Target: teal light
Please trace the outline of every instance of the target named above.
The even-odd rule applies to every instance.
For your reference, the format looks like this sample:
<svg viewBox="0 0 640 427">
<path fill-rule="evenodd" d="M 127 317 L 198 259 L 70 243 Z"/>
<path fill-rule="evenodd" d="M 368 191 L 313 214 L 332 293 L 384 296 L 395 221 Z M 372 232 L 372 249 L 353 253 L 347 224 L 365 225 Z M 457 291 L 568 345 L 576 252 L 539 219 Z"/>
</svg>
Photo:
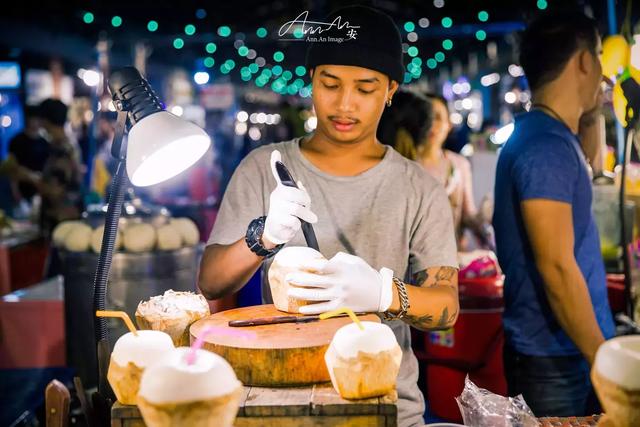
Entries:
<svg viewBox="0 0 640 427">
<path fill-rule="evenodd" d="M 421 58 L 417 57 L 416 57 L 412 59 L 411 64 L 413 64 L 418 67 L 422 65 L 423 62 Z"/>
<path fill-rule="evenodd" d="M 242 67 L 240 73 L 242 77 L 247 77 L 247 75 L 250 79 L 252 74 L 248 67 Z"/>
<path fill-rule="evenodd" d="M 184 47 L 184 41 L 183 39 L 178 37 L 179 38 L 175 38 L 173 42 L 173 45 L 175 49 L 180 49 Z"/>
<path fill-rule="evenodd" d="M 415 25 L 413 22 L 409 21 L 404 24 L 404 28 L 406 32 L 413 32 L 415 29 Z"/>
<path fill-rule="evenodd" d="M 485 31 L 483 30 L 478 30 L 477 32 L 476 30 L 475 36 L 479 41 L 483 41 L 485 40 L 487 36 Z"/>
<path fill-rule="evenodd" d="M 215 43 L 211 42 L 209 44 L 208 42 L 206 46 L 205 47 L 206 51 L 211 54 L 213 54 L 217 49 L 217 47 Z"/>
<path fill-rule="evenodd" d="M 448 39 L 444 39 L 446 40 L 443 40 L 442 45 L 445 50 L 450 50 L 453 48 L 453 44 L 452 40 Z"/>
<path fill-rule="evenodd" d="M 273 67 L 272 70 L 273 75 L 279 76 L 283 71 L 282 67 L 278 65 L 277 65 Z"/>
<path fill-rule="evenodd" d="M 215 62 L 214 58 L 210 57 L 206 57 L 203 62 L 204 62 L 205 67 L 210 68 L 214 66 Z"/>
<path fill-rule="evenodd" d="M 231 59 L 229 59 L 223 64 L 230 70 L 234 69 L 236 65 L 235 61 Z"/>
<path fill-rule="evenodd" d="M 443 62 L 445 59 L 445 54 L 442 52 L 439 51 L 435 53 L 434 58 L 435 58 L 437 62 Z"/>
<path fill-rule="evenodd" d="M 246 82 L 251 80 L 252 77 L 250 73 L 247 75 L 241 75 L 241 79 Z"/>
<path fill-rule="evenodd" d="M 407 51 L 408 55 L 412 57 L 414 57 L 418 55 L 419 51 L 417 47 L 413 46 L 411 46 Z"/>
<path fill-rule="evenodd" d="M 230 27 L 226 26 L 222 26 L 218 28 L 218 35 L 220 35 L 222 37 L 227 37 L 231 34 L 231 30 Z"/>
<path fill-rule="evenodd" d="M 153 32 L 155 32 L 158 28 L 159 27 L 158 22 L 154 20 L 150 20 L 147 25 L 147 27 L 148 31 Z"/>
<path fill-rule="evenodd" d="M 302 28 L 298 27 L 293 32 L 293 36 L 298 39 L 300 39 L 304 37 L 304 33 Z"/>
<path fill-rule="evenodd" d="M 548 4 L 546 0 L 538 0 L 537 3 L 537 8 L 541 10 L 545 10 L 548 6 Z"/>
<path fill-rule="evenodd" d="M 274 61 L 278 62 L 282 62 L 284 59 L 284 54 L 280 51 L 276 51 L 273 55 L 273 57 Z"/>
<path fill-rule="evenodd" d="M 94 21 L 94 17 L 93 13 L 89 12 L 87 12 L 83 15 L 83 19 L 84 23 L 89 24 L 93 23 Z"/>
<path fill-rule="evenodd" d="M 261 27 L 257 29 L 256 33 L 259 38 L 263 38 L 267 36 L 268 32 L 267 31 L 264 27 Z"/>
<path fill-rule="evenodd" d="M 478 13 L 478 18 L 481 22 L 485 22 L 488 21 L 489 17 L 489 13 L 483 10 Z"/>
<path fill-rule="evenodd" d="M 271 77 L 273 74 L 271 70 L 269 69 L 263 69 L 263 72 L 262 70 L 261 75 L 265 76 L 267 79 Z"/>
<path fill-rule="evenodd" d="M 443 19 L 442 17 L 441 23 L 444 28 L 450 28 L 453 24 L 453 22 L 451 18 L 449 17 L 444 17 Z"/>
<path fill-rule="evenodd" d="M 116 27 L 120 27 L 122 24 L 122 18 L 119 16 L 114 16 L 113 18 L 112 16 L 111 22 L 112 26 L 118 28 Z"/>
<path fill-rule="evenodd" d="M 249 52 L 249 48 L 245 46 L 241 46 L 238 50 L 238 54 L 243 57 L 245 57 Z"/>
<path fill-rule="evenodd" d="M 427 60 L 427 66 L 431 69 L 435 69 L 437 66 L 437 61 L 435 59 L 431 58 Z"/>
<path fill-rule="evenodd" d="M 227 64 L 222 64 L 220 67 L 220 69 L 221 73 L 226 74 L 228 74 L 230 70 L 229 69 L 226 65 Z"/>
<path fill-rule="evenodd" d="M 304 85 L 305 84 L 303 80 L 298 78 L 292 84 L 298 87 L 298 88 L 302 88 Z"/>
<path fill-rule="evenodd" d="M 251 73 L 257 73 L 259 69 L 259 68 L 258 64 L 254 63 L 253 63 L 248 66 L 248 67 Z"/>
<path fill-rule="evenodd" d="M 297 66 L 295 69 L 295 73 L 296 75 L 301 77 L 305 75 L 306 73 L 306 68 L 303 66 Z"/>
<path fill-rule="evenodd" d="M 284 71 L 282 74 L 282 78 L 288 81 L 292 79 L 293 75 L 290 71 Z"/>
<path fill-rule="evenodd" d="M 194 25 L 190 24 L 189 24 L 185 26 L 184 31 L 186 35 L 190 36 L 196 33 L 196 28 Z"/>
<path fill-rule="evenodd" d="M 287 89 L 287 93 L 290 95 L 295 95 L 297 93 L 298 89 L 298 88 L 292 85 L 290 85 Z"/>
<path fill-rule="evenodd" d="M 412 74 L 408 73 L 405 73 L 404 76 L 403 83 L 406 84 L 410 83 L 412 79 Z"/>
</svg>

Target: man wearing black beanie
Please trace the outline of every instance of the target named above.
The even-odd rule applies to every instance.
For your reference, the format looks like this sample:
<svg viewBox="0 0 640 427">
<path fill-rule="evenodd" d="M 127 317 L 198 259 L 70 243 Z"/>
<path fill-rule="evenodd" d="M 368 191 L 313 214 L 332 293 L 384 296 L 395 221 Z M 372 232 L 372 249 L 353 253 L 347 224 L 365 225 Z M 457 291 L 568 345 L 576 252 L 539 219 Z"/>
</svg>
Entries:
<svg viewBox="0 0 640 427">
<path fill-rule="evenodd" d="M 353 5 L 332 13 L 322 26 L 310 27 L 306 40 L 311 44 L 306 59 L 312 78 L 314 107 L 317 117 L 317 127 L 313 135 L 255 149 L 244 159 L 236 170 L 227 189 L 201 264 L 199 286 L 206 298 L 215 299 L 238 290 L 263 265 L 263 300 L 268 303 L 272 301 L 266 272 L 274 254 L 284 246 L 306 246 L 301 227 L 301 220 L 313 223 L 320 249 L 328 260 L 307 265 L 302 269 L 319 272 L 290 274 L 285 281 L 298 286 L 289 290 L 288 297 L 312 302 L 300 308 L 302 314 L 315 314 L 341 307 L 349 307 L 355 312 L 377 312 L 392 329 L 403 351 L 401 366 L 397 379 L 398 403 L 398 425 L 403 427 L 423 425 L 424 399 L 417 386 L 418 364 L 411 349 L 409 325 L 424 330 L 449 328 L 455 322 L 458 312 L 456 247 L 450 210 L 445 192 L 419 165 L 406 159 L 376 139 L 377 126 L 385 106 L 390 104 L 404 72 L 400 34 L 390 18 L 377 10 Z M 298 188 L 283 186 L 275 170 L 275 161 L 284 162 L 298 182 Z"/>
</svg>

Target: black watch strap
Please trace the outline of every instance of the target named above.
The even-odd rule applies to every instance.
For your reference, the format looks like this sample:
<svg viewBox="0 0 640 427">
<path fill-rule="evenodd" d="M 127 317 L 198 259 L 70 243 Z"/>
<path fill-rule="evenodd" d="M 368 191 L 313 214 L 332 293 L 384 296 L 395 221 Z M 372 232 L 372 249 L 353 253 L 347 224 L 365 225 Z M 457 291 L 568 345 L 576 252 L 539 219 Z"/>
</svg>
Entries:
<svg viewBox="0 0 640 427">
<path fill-rule="evenodd" d="M 269 258 L 275 255 L 285 244 L 281 244 L 272 249 L 268 249 L 263 246 L 261 240 L 265 225 L 266 215 L 253 220 L 249 225 L 245 237 L 245 241 L 252 252 L 259 256 Z"/>
</svg>

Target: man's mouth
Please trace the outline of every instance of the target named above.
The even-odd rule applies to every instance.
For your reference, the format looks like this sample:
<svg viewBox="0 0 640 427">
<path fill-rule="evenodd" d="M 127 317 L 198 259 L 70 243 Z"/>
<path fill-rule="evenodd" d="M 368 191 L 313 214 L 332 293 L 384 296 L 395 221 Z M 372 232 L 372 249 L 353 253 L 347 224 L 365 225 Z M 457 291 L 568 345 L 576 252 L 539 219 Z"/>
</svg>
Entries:
<svg viewBox="0 0 640 427">
<path fill-rule="evenodd" d="M 358 122 L 358 120 L 349 118 L 330 117 L 330 121 L 335 129 L 340 132 L 346 132 L 351 131 Z"/>
</svg>

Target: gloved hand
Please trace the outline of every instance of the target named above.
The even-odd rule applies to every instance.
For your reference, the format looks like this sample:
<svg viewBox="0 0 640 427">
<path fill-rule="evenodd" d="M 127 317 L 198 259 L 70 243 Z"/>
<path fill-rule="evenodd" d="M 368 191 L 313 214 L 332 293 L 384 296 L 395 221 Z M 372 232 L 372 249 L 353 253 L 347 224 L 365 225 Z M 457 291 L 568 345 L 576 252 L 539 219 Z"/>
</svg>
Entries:
<svg viewBox="0 0 640 427">
<path fill-rule="evenodd" d="M 300 314 L 317 314 L 346 306 L 355 312 L 382 312 L 387 311 L 392 301 L 392 287 L 393 271 L 387 268 L 383 268 L 378 272 L 370 266 L 362 258 L 339 251 L 331 260 L 311 260 L 301 267 L 306 270 L 317 270 L 319 274 L 299 272 L 290 273 L 285 277 L 285 281 L 292 285 L 288 291 L 288 296 L 298 299 L 310 301 L 323 301 L 318 303 L 300 307 Z"/>
<path fill-rule="evenodd" d="M 276 189 L 271 193 L 270 198 L 269 210 L 265 222 L 263 238 L 276 245 L 286 243 L 292 239 L 301 228 L 301 219 L 310 223 L 316 223 L 318 219 L 316 215 L 311 211 L 310 206 L 311 200 L 301 181 L 297 183 L 299 188 L 283 186 L 275 167 L 275 161 L 281 161 L 281 155 L 278 150 L 274 150 L 271 155 L 271 166 L 272 172 L 277 184 Z"/>
</svg>

